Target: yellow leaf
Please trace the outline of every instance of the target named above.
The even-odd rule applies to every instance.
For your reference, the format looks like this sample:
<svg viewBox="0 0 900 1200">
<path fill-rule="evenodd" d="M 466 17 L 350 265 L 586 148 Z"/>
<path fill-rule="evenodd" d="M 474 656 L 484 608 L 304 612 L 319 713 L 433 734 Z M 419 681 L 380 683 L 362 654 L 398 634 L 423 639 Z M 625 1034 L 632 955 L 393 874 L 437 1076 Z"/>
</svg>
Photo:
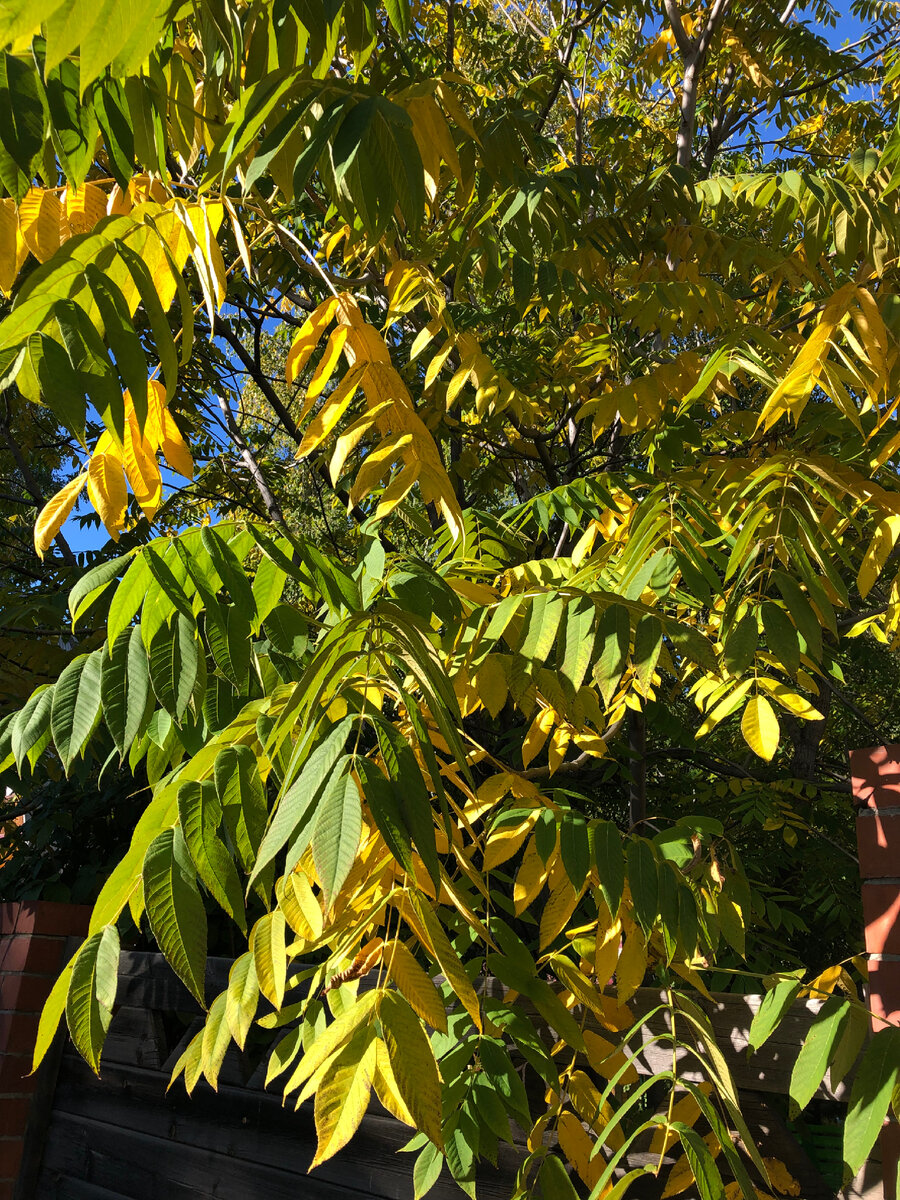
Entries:
<svg viewBox="0 0 900 1200">
<path fill-rule="evenodd" d="M 435 957 L 452 989 L 480 1032 L 482 1025 L 478 998 L 460 959 L 432 908 L 417 895 L 413 895 L 411 899 L 416 912 L 429 939 Z"/>
<path fill-rule="evenodd" d="M 258 920 L 252 929 L 249 942 L 253 954 L 260 991 L 279 1010 L 283 1001 L 286 982 L 287 962 L 285 940 L 285 917 L 281 909 L 275 909 Z"/>
<path fill-rule="evenodd" d="M 323 929 L 323 920 L 322 911 L 307 877 L 298 871 L 293 871 L 289 877 L 290 885 L 306 925 L 306 930 L 298 929 L 297 932 L 308 940 L 313 941 L 321 936 Z"/>
<path fill-rule="evenodd" d="M 586 1030 L 583 1034 L 588 1052 L 588 1060 L 592 1068 L 605 1078 L 611 1080 L 626 1064 L 627 1056 L 599 1034 Z M 633 1062 L 626 1067 L 619 1079 L 621 1084 L 629 1084 L 638 1082 L 638 1074 Z"/>
<path fill-rule="evenodd" d="M 497 718 L 505 705 L 509 691 L 503 656 L 496 654 L 488 654 L 476 671 L 476 688 L 483 704 L 493 718 Z"/>
<path fill-rule="evenodd" d="M 415 1123 L 401 1096 L 394 1076 L 386 1046 L 381 1039 L 376 1039 L 376 1065 L 373 1077 L 373 1085 L 379 1100 L 388 1112 L 403 1123 L 413 1127 Z"/>
<path fill-rule="evenodd" d="M 72 509 L 82 488 L 88 477 L 88 472 L 83 472 L 65 486 L 48 501 L 39 514 L 34 529 L 34 544 L 37 554 L 42 557 L 53 541 Z"/>
<path fill-rule="evenodd" d="M 624 945 L 620 954 L 616 971 L 617 993 L 620 1004 L 627 1002 L 642 984 L 646 972 L 648 959 L 646 941 L 642 930 L 635 924 L 629 928 Z"/>
<path fill-rule="evenodd" d="M 73 236 L 89 232 L 107 213 L 108 196 L 97 184 L 84 182 L 79 189 L 67 188 L 64 195 L 65 216 L 69 234 Z"/>
<path fill-rule="evenodd" d="M 765 677 L 757 679 L 758 686 L 766 691 L 788 711 L 805 720 L 823 720 L 823 715 L 810 702 L 778 681 Z"/>
<path fill-rule="evenodd" d="M 19 271 L 28 253 L 28 249 L 19 227 L 14 199 L 9 198 L 0 200 L 0 287 L 6 295 L 9 295 Z"/>
<path fill-rule="evenodd" d="M 622 928 L 621 922 L 617 917 L 606 929 L 601 938 L 599 931 L 595 950 L 594 970 L 599 987 L 604 987 L 611 978 L 614 972 L 620 948 Z M 608 907 L 604 904 L 605 912 L 609 912 Z"/>
<path fill-rule="evenodd" d="M 349 372 L 329 396 L 306 430 L 301 444 L 296 452 L 296 458 L 302 459 L 312 452 L 332 431 L 352 401 L 361 382 L 365 366 L 356 366 Z"/>
<path fill-rule="evenodd" d="M 385 1044 L 396 1083 L 404 1104 L 414 1118 L 415 1124 L 439 1149 L 443 1146 L 441 1130 L 442 1100 L 440 1076 L 430 1043 L 410 1005 L 397 992 L 385 992 L 381 997 L 379 1012 Z"/>
<path fill-rule="evenodd" d="M 747 705 L 742 719 L 741 730 L 746 743 L 757 755 L 767 761 L 771 760 L 778 747 L 780 735 L 780 727 L 774 711 L 765 697 L 757 695 L 751 698 Z"/>
<path fill-rule="evenodd" d="M 26 245 L 39 262 L 44 263 L 60 248 L 60 224 L 63 210 L 56 192 L 31 187 L 21 203 L 18 212 L 19 225 Z"/>
<path fill-rule="evenodd" d="M 556 714 L 552 708 L 544 708 L 539 711 L 532 722 L 523 741 L 522 752 L 523 767 L 527 768 L 530 763 L 540 751 L 550 732 L 556 719 Z"/>
<path fill-rule="evenodd" d="M 821 998 L 826 995 L 830 995 L 841 978 L 843 969 L 839 963 L 827 968 L 801 990 L 800 996 L 810 996 L 814 998 Z"/>
<path fill-rule="evenodd" d="M 368 1022 L 376 1002 L 383 993 L 373 989 L 362 994 L 353 1005 L 322 1030 L 309 1045 L 304 1045 L 304 1054 L 284 1088 L 285 1097 L 294 1091 L 326 1065 L 363 1022 Z"/>
<path fill-rule="evenodd" d="M 900 515 L 891 514 L 882 518 L 878 524 L 860 566 L 857 578 L 857 587 L 861 597 L 865 598 L 880 575 L 900 535 Z"/>
<path fill-rule="evenodd" d="M 315 1167 L 332 1156 L 348 1142 L 356 1131 L 368 1106 L 372 1081 L 376 1066 L 376 1049 L 373 1029 L 369 1026 L 358 1030 L 334 1060 L 316 1091 L 315 1106 L 315 1120 L 318 1144 L 311 1167 Z"/>
<path fill-rule="evenodd" d="M 167 408 L 164 412 L 164 433 L 160 444 L 160 448 L 170 468 L 187 479 L 193 479 L 194 471 L 194 464 L 192 456 L 171 414 Z"/>
<path fill-rule="evenodd" d="M 775 1191 L 783 1195 L 799 1196 L 801 1191 L 800 1184 L 790 1173 L 782 1161 L 775 1158 L 764 1158 L 763 1161 L 766 1167 L 770 1183 Z"/>
<path fill-rule="evenodd" d="M 441 1032 L 447 1032 L 446 1014 L 443 1002 L 434 984 L 406 946 L 399 940 L 384 953 L 383 958 L 389 965 L 389 975 L 417 1015 Z"/>
<path fill-rule="evenodd" d="M 337 297 L 329 297 L 312 312 L 295 337 L 289 352 L 286 365 L 286 381 L 289 386 L 293 384 L 307 365 L 324 330 L 333 318 L 338 305 Z"/>
<path fill-rule="evenodd" d="M 491 871 L 512 857 L 521 847 L 536 822 L 539 813 L 537 808 L 516 826 L 502 825 L 489 834 L 485 848 L 483 867 L 485 871 Z"/>
<path fill-rule="evenodd" d="M 124 528 L 127 497 L 127 490 L 121 461 L 115 455 L 103 453 L 94 453 L 89 461 L 87 486 L 88 494 L 91 503 L 99 515 L 107 531 L 114 541 L 118 541 L 120 531 Z"/>
<path fill-rule="evenodd" d="M 339 324 L 330 335 L 324 351 L 307 389 L 304 408 L 308 412 L 308 405 L 319 396 L 327 385 L 331 377 L 347 338 L 348 326 Z"/>
<path fill-rule="evenodd" d="M 549 944 L 562 932 L 577 906 L 580 894 L 576 892 L 568 878 L 564 876 L 557 887 L 552 891 L 541 916 L 539 945 L 542 949 Z"/>
<path fill-rule="evenodd" d="M 671 1113 L 671 1121 L 681 1123 L 690 1127 L 694 1126 L 699 1118 L 701 1111 L 700 1107 L 693 1093 L 688 1093 L 673 1106 Z M 678 1139 L 678 1131 L 661 1125 L 654 1133 L 649 1152 L 652 1156 L 666 1153 L 669 1149 Z M 709 1095 L 712 1090 L 711 1085 L 705 1081 L 698 1085 L 705 1095 Z"/>
<path fill-rule="evenodd" d="M 601 1102 L 601 1095 L 585 1072 L 576 1069 L 569 1077 L 567 1088 L 574 1108 L 583 1121 L 587 1122 L 599 1135 L 614 1117 L 610 1102 Z M 618 1125 L 610 1130 L 605 1140 L 614 1150 L 620 1148 L 624 1142 L 624 1133 Z"/>
<path fill-rule="evenodd" d="M 574 1168 L 585 1186 L 591 1189 L 595 1187 L 606 1167 L 606 1162 L 602 1155 L 598 1154 L 592 1158 L 592 1154 L 595 1143 L 593 1138 L 589 1135 L 578 1118 L 572 1112 L 564 1111 L 558 1119 L 557 1132 L 560 1146 L 568 1161 Z"/>
<path fill-rule="evenodd" d="M 548 877 L 548 870 L 533 841 L 528 845 L 519 868 L 514 885 L 514 905 L 516 915 L 520 915 L 535 901 Z"/>
</svg>

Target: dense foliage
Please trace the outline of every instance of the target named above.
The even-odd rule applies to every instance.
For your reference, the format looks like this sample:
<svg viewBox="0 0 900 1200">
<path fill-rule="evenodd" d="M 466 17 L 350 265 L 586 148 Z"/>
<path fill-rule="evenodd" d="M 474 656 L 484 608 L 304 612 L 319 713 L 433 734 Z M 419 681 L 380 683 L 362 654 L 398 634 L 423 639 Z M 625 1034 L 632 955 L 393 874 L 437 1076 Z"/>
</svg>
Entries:
<svg viewBox="0 0 900 1200">
<path fill-rule="evenodd" d="M 115 1000 L 120 937 L 148 931 L 209 1015 L 175 1070 L 191 1091 L 256 1024 L 274 1038 L 268 1073 L 296 1103 L 314 1096 L 320 1163 L 352 1138 L 371 1095 L 417 1130 L 416 1196 L 430 1189 L 444 1163 L 466 1192 L 516 1122 L 528 1135 L 520 1192 L 621 1197 L 643 1172 L 665 1173 L 665 1192 L 749 1198 L 782 1185 L 756 1150 L 701 1002 L 711 988 L 770 988 L 750 1038 L 758 1049 L 801 991 L 829 998 L 793 1073 L 796 1106 L 847 1074 L 865 1039 L 845 748 L 896 735 L 879 704 L 898 683 L 893 648 L 900 627 L 898 401 L 900 149 L 896 4 L 859 0 L 864 36 L 853 48 L 830 48 L 831 5 L 716 0 L 707 8 L 570 1 L 517 7 L 451 0 L 78 3 L 8 0 L 0 18 L 0 285 L 9 299 L 0 327 L 0 452 L 13 474 L 11 524 L 36 500 L 35 562 L 16 547 L 4 575 L 5 659 L 23 623 L 56 657 L 21 664 L 28 685 L 0 726 L 0 768 L 59 798 L 59 773 L 106 781 L 121 764 L 151 795 L 95 905 L 90 935 L 57 984 L 40 1024 L 38 1062 L 64 1014 L 76 1046 L 96 1070 Z M 848 1175 L 868 1158 L 900 1070 L 900 1032 L 876 1033 L 852 1087 L 843 1151 Z M 84 496 L 111 540 L 85 572 L 61 531 Z M 204 995 L 208 933 L 229 922 L 241 947 L 225 993 Z M 674 1067 L 639 1080 L 634 1057 L 659 1012 Z M 650 1010 L 629 1007 L 644 983 L 658 991 Z M 622 1170 L 642 1137 L 654 1161 Z M 699 1065 L 703 1084 L 679 1070 L 677 1050 Z"/>
</svg>

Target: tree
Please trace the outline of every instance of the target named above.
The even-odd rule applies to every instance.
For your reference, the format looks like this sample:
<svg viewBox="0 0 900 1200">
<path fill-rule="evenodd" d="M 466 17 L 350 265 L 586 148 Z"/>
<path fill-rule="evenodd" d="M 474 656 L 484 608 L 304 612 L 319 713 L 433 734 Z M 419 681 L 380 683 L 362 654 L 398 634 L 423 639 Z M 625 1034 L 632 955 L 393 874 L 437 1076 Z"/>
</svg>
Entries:
<svg viewBox="0 0 900 1200">
<path fill-rule="evenodd" d="M 175 1073 L 214 1083 L 229 1042 L 243 1046 L 252 1022 L 283 1031 L 269 1062 L 291 1097 L 314 1097 L 321 1163 L 351 1138 L 371 1094 L 419 1131 L 416 1188 L 423 1195 L 445 1162 L 465 1191 L 515 1120 L 530 1132 L 520 1189 L 575 1195 L 572 1177 L 599 1196 L 638 1136 L 685 1151 L 672 1170 L 710 1196 L 735 1196 L 769 1184 L 696 996 L 747 969 L 774 983 L 750 1040 L 758 1047 L 803 985 L 829 995 L 820 1035 L 833 1071 L 853 1061 L 866 1025 L 851 971 L 806 960 L 780 936 L 766 867 L 739 852 L 748 819 L 790 846 L 816 835 L 842 846 L 835 796 L 846 790 L 834 735 L 860 709 L 841 682 L 858 634 L 886 676 L 900 616 L 895 550 L 900 523 L 896 460 L 898 189 L 894 7 L 860 5 L 867 33 L 853 49 L 828 48 L 831 7 L 720 2 L 702 10 L 571 3 L 516 9 L 447 3 L 203 3 L 92 7 L 13 2 L 2 15 L 0 273 L 13 305 L 0 326 L 0 365 L 7 394 L 44 407 L 82 444 L 84 467 L 38 514 L 34 545 L 46 554 L 83 489 L 122 554 L 102 557 L 70 591 L 71 626 L 101 634 L 3 725 L 0 764 L 107 760 L 145 771 L 154 794 L 96 904 L 90 936 L 65 970 L 43 1014 L 36 1062 L 62 1019 L 95 1070 L 114 1001 L 120 929 L 145 926 L 202 1005 L 208 920 L 231 920 L 248 945 Z M 632 1055 L 644 1021 L 627 1007 L 646 977 L 657 982 L 677 1040 L 700 1060 L 712 1092 L 668 1070 L 637 1087 Z M 851 1097 L 844 1152 L 848 1172 L 865 1161 L 890 1100 L 898 1033 L 890 1028 L 874 1038 Z M 825 1072 L 801 1055 L 793 1098 L 806 1104 Z M 760 802 L 710 815 L 730 782 Z M 542 1081 L 540 1109 L 524 1089 L 513 1055 Z M 661 1087 L 661 1106 L 638 1121 L 636 1103 Z"/>
</svg>

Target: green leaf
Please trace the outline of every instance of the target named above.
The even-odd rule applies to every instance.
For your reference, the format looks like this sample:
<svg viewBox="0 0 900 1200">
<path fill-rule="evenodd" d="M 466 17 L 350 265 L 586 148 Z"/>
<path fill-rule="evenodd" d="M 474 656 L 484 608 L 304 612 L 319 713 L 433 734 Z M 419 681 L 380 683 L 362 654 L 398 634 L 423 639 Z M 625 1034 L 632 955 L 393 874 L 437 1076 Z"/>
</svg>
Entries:
<svg viewBox="0 0 900 1200">
<path fill-rule="evenodd" d="M 269 557 L 263 556 L 260 561 L 253 580 L 252 589 L 256 611 L 257 624 L 255 628 L 259 629 L 259 623 L 265 621 L 278 604 L 289 574 Z"/>
<path fill-rule="evenodd" d="M 278 800 L 258 853 L 250 879 L 251 883 L 291 838 L 296 838 L 301 831 L 310 828 L 310 822 L 320 790 L 332 773 L 341 754 L 352 725 L 352 719 L 347 717 L 334 727 L 310 755 L 298 776 Z"/>
<path fill-rule="evenodd" d="M 234 605 L 245 618 L 253 625 L 257 617 L 256 605 L 251 585 L 242 565 L 229 545 L 217 533 L 212 527 L 202 527 L 201 534 L 203 547 L 207 551 L 218 574 Z"/>
<path fill-rule="evenodd" d="M 120 187 L 126 188 L 134 172 L 135 148 L 134 136 L 124 88 L 118 80 L 108 79 L 103 81 L 96 92 L 97 100 L 96 112 L 112 173 Z"/>
<path fill-rule="evenodd" d="M 643 693 L 646 695 L 652 684 L 653 677 L 662 647 L 663 635 L 662 625 L 658 618 L 648 615 L 641 618 L 636 627 L 632 659 L 636 675 Z"/>
<path fill-rule="evenodd" d="M 186 845 L 200 878 L 216 901 L 235 922 L 242 932 L 246 932 L 246 920 L 240 879 L 234 863 L 218 833 L 223 814 L 214 783 L 210 779 L 202 782 L 190 781 L 178 789 L 179 818 Z"/>
<path fill-rule="evenodd" d="M 659 884 L 656 858 L 651 844 L 645 839 L 634 836 L 628 841 L 627 852 L 628 879 L 635 916 L 648 938 L 659 914 Z"/>
<path fill-rule="evenodd" d="M 149 371 L 147 361 L 139 338 L 134 328 L 125 298 L 119 287 L 92 263 L 85 265 L 85 276 L 102 319 L 105 337 L 113 356 L 124 386 L 129 391 L 141 433 L 143 433 L 148 411 L 147 384 Z"/>
<path fill-rule="evenodd" d="M 45 685 L 36 690 L 23 707 L 15 716 L 10 728 L 11 747 L 19 774 L 26 757 L 32 767 L 37 758 L 50 741 L 50 726 L 53 688 Z"/>
<path fill-rule="evenodd" d="M 723 660 L 726 668 L 732 675 L 741 676 L 753 662 L 758 642 L 758 623 L 755 611 L 748 611 L 731 630 L 725 643 Z"/>
<path fill-rule="evenodd" d="M 834 1090 L 856 1063 L 869 1033 L 869 1017 L 864 1005 L 851 1004 L 847 1023 L 833 1053 L 830 1065 L 830 1079 L 831 1089 Z"/>
<path fill-rule="evenodd" d="M 67 350 L 57 341 L 43 333 L 32 333 L 28 339 L 28 361 L 38 383 L 41 401 L 54 413 L 62 424 L 75 435 L 81 444 L 85 445 L 87 404 L 83 379 L 73 365 Z"/>
<path fill-rule="evenodd" d="M 581 687 L 592 656 L 593 646 L 592 629 L 596 614 L 595 604 L 588 597 L 580 597 L 569 602 L 566 608 L 564 659 L 561 673 L 571 684 L 576 691 Z"/>
<path fill-rule="evenodd" d="M 206 638 L 217 667 L 240 693 L 246 693 L 249 679 L 251 648 L 251 623 L 232 605 L 222 606 L 209 594 L 205 599 L 206 620 L 205 625 Z"/>
<path fill-rule="evenodd" d="M 3 52 L 0 56 L 0 136 L 5 150 L 27 183 L 33 172 L 33 162 L 42 150 L 44 138 L 44 109 L 37 69 L 33 61 Z M 9 181 L 4 177 L 4 183 L 17 200 L 21 200 L 25 193 L 18 181 L 13 180 L 14 187 L 9 187 Z"/>
<path fill-rule="evenodd" d="M 443 1155 L 432 1142 L 427 1142 L 418 1155 L 413 1170 L 414 1200 L 421 1200 L 432 1188 L 437 1182 L 440 1176 L 444 1161 Z"/>
<path fill-rule="evenodd" d="M 55 982 L 41 1012 L 33 1054 L 32 1067 L 32 1074 L 37 1070 L 54 1040 L 66 1008 L 66 1003 L 74 965 L 80 951 L 80 947 L 72 956 Z"/>
<path fill-rule="evenodd" d="M 107 619 L 107 643 L 113 645 L 119 635 L 131 622 L 141 607 L 148 590 L 151 577 L 145 554 L 138 554 L 132 561 L 114 594 Z"/>
<path fill-rule="evenodd" d="M 762 606 L 762 615 L 763 627 L 770 652 L 777 658 L 791 676 L 795 677 L 800 664 L 800 647 L 797 629 L 784 610 L 773 602 L 767 601 Z"/>
<path fill-rule="evenodd" d="M 710 1151 L 702 1137 L 694 1130 L 680 1122 L 673 1122 L 672 1127 L 678 1130 L 682 1146 L 691 1168 L 702 1200 L 724 1200 L 725 1192 L 723 1180 Z"/>
<path fill-rule="evenodd" d="M 225 1021 L 232 1037 L 241 1050 L 245 1047 L 246 1038 L 258 1007 L 259 997 L 259 989 L 253 951 L 247 951 L 236 959 L 230 970 L 225 1005 Z"/>
<path fill-rule="evenodd" d="M 621 835 L 617 827 L 610 821 L 601 820 L 591 825 L 591 833 L 595 862 L 597 867 L 601 891 L 613 917 L 617 914 L 624 890 L 625 866 Z"/>
<path fill-rule="evenodd" d="M 50 119 L 49 126 L 52 141 L 67 180 L 79 188 L 84 181 L 93 161 L 99 126 L 93 100 L 81 102 L 79 65 L 71 60 L 65 60 L 45 74 L 45 92 Z"/>
<path fill-rule="evenodd" d="M 752 1020 L 748 1037 L 748 1044 L 753 1051 L 758 1050 L 775 1030 L 791 1007 L 801 987 L 801 981 L 797 979 L 783 979 L 767 992 Z"/>
<path fill-rule="evenodd" d="M 64 345 L 80 386 L 99 413 L 105 426 L 121 443 L 124 436 L 125 414 L 124 401 L 117 373 L 104 344 L 84 309 L 71 300 L 61 299 L 55 303 L 53 311 Z"/>
<path fill-rule="evenodd" d="M 385 0 L 385 9 L 389 19 L 394 28 L 401 37 L 405 38 L 409 35 L 411 19 L 409 0 Z"/>
<path fill-rule="evenodd" d="M 376 724 L 380 748 L 388 775 L 394 784 L 396 794 L 400 802 L 403 822 L 435 886 L 439 888 L 440 874 L 430 797 L 413 751 L 397 729 L 386 721 L 378 720 Z"/>
<path fill-rule="evenodd" d="M 852 1085 L 844 1128 L 843 1154 L 845 1165 L 845 1180 L 855 1176 L 867 1160 L 883 1125 L 900 1070 L 900 1029 L 891 1026 L 875 1033 L 862 1059 Z"/>
<path fill-rule="evenodd" d="M 207 929 L 206 913 L 196 882 L 196 874 L 180 827 L 164 829 L 150 844 L 143 862 L 143 882 L 145 906 L 152 932 L 162 952 L 173 968 L 201 1005 L 205 1007 L 204 993 Z"/>
<path fill-rule="evenodd" d="M 792 1072 L 789 1090 L 793 1118 L 806 1107 L 820 1086 L 832 1056 L 849 1016 L 849 1001 L 832 995 L 824 1003 L 801 1048 Z"/>
<path fill-rule="evenodd" d="M 394 857 L 408 874 L 414 875 L 412 842 L 403 817 L 403 809 L 397 785 L 385 776 L 377 764 L 370 759 L 361 758 L 356 761 L 362 785 L 363 795 L 378 829 Z"/>
<path fill-rule="evenodd" d="M 54 742 L 67 774 L 72 761 L 81 754 L 99 719 L 101 699 L 101 652 L 95 651 L 89 655 L 80 655 L 66 666 L 54 688 L 51 716 L 51 728 Z"/>
<path fill-rule="evenodd" d="M 173 336 L 150 272 L 140 255 L 123 240 L 117 239 L 115 243 L 119 255 L 125 264 L 140 294 L 143 308 L 151 330 L 156 351 L 160 360 L 168 401 L 174 394 L 178 376 L 178 356 Z"/>
<path fill-rule="evenodd" d="M 587 823 L 581 815 L 568 813 L 564 815 L 560 823 L 560 850 L 564 868 L 570 881 L 577 892 L 584 886 L 591 868 L 591 848 Z"/>
<path fill-rule="evenodd" d="M 181 613 L 177 613 L 171 626 L 162 626 L 153 638 L 149 648 L 149 661 L 150 675 L 155 693 L 161 705 L 179 722 L 184 715 L 197 680 L 199 649 L 193 623 Z"/>
<path fill-rule="evenodd" d="M 98 1075 L 100 1054 L 111 1019 L 118 983 L 119 939 L 115 925 L 110 924 L 87 939 L 74 962 L 66 999 L 66 1019 L 75 1048 Z"/>
<path fill-rule="evenodd" d="M 249 746 L 239 745 L 222 749 L 215 759 L 214 776 L 217 795 L 222 808 L 225 825 L 231 840 L 238 852 L 243 870 L 247 872 L 252 870 L 264 831 L 268 815 L 264 789 L 257 770 L 256 760 Z"/>
<path fill-rule="evenodd" d="M 121 758 L 145 729 L 152 710 L 152 701 L 148 658 L 142 641 L 140 625 L 122 631 L 111 649 L 108 644 L 104 647 L 101 674 L 101 699 L 105 722 Z"/>
<path fill-rule="evenodd" d="M 333 775 L 322 795 L 312 838 L 312 852 L 327 907 L 329 907 L 346 879 L 355 860 L 362 831 L 361 807 L 358 787 L 352 774 Z"/>
<path fill-rule="evenodd" d="M 603 613 L 597 626 L 597 645 L 599 649 L 599 656 L 594 668 L 593 677 L 599 688 L 605 705 L 609 705 L 624 669 L 628 653 L 630 637 L 630 617 L 627 609 L 619 604 L 611 604 Z"/>
<path fill-rule="evenodd" d="M 551 1153 L 546 1156 L 540 1166 L 539 1177 L 540 1193 L 543 1200 L 577 1200 L 578 1194 L 560 1158 Z"/>
<path fill-rule="evenodd" d="M 283 912 L 277 908 L 258 919 L 251 932 L 250 943 L 259 989 L 278 1011 L 282 1006 L 286 983 L 287 962 L 285 940 L 286 924 Z"/>
<path fill-rule="evenodd" d="M 74 628 L 78 620 L 106 590 L 130 561 L 131 555 L 126 555 L 101 563 L 81 576 L 71 590 L 68 597 L 68 606 Z"/>
</svg>

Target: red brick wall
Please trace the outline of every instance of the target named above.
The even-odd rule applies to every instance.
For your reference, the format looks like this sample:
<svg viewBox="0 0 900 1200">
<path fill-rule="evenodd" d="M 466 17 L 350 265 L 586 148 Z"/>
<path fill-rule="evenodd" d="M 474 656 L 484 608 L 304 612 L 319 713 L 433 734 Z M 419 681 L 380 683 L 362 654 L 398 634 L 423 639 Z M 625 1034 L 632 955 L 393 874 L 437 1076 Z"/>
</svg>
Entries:
<svg viewBox="0 0 900 1200">
<path fill-rule="evenodd" d="M 889 745 L 850 752 L 853 797 L 857 805 L 857 838 L 866 944 L 869 963 L 869 1008 L 882 1020 L 872 1021 L 876 1029 L 888 1023 L 900 1025 L 900 745 Z M 894 1200 L 897 1161 L 900 1156 L 900 1127 L 891 1123 L 882 1131 L 881 1144 L 885 1198 Z"/>
<path fill-rule="evenodd" d="M 28 1075 L 40 1011 L 65 960 L 66 942 L 70 936 L 83 936 L 87 931 L 90 907 L 40 901 L 0 904 L 0 1200 L 12 1200 L 22 1158 L 25 1138 L 37 1078 Z"/>
</svg>

